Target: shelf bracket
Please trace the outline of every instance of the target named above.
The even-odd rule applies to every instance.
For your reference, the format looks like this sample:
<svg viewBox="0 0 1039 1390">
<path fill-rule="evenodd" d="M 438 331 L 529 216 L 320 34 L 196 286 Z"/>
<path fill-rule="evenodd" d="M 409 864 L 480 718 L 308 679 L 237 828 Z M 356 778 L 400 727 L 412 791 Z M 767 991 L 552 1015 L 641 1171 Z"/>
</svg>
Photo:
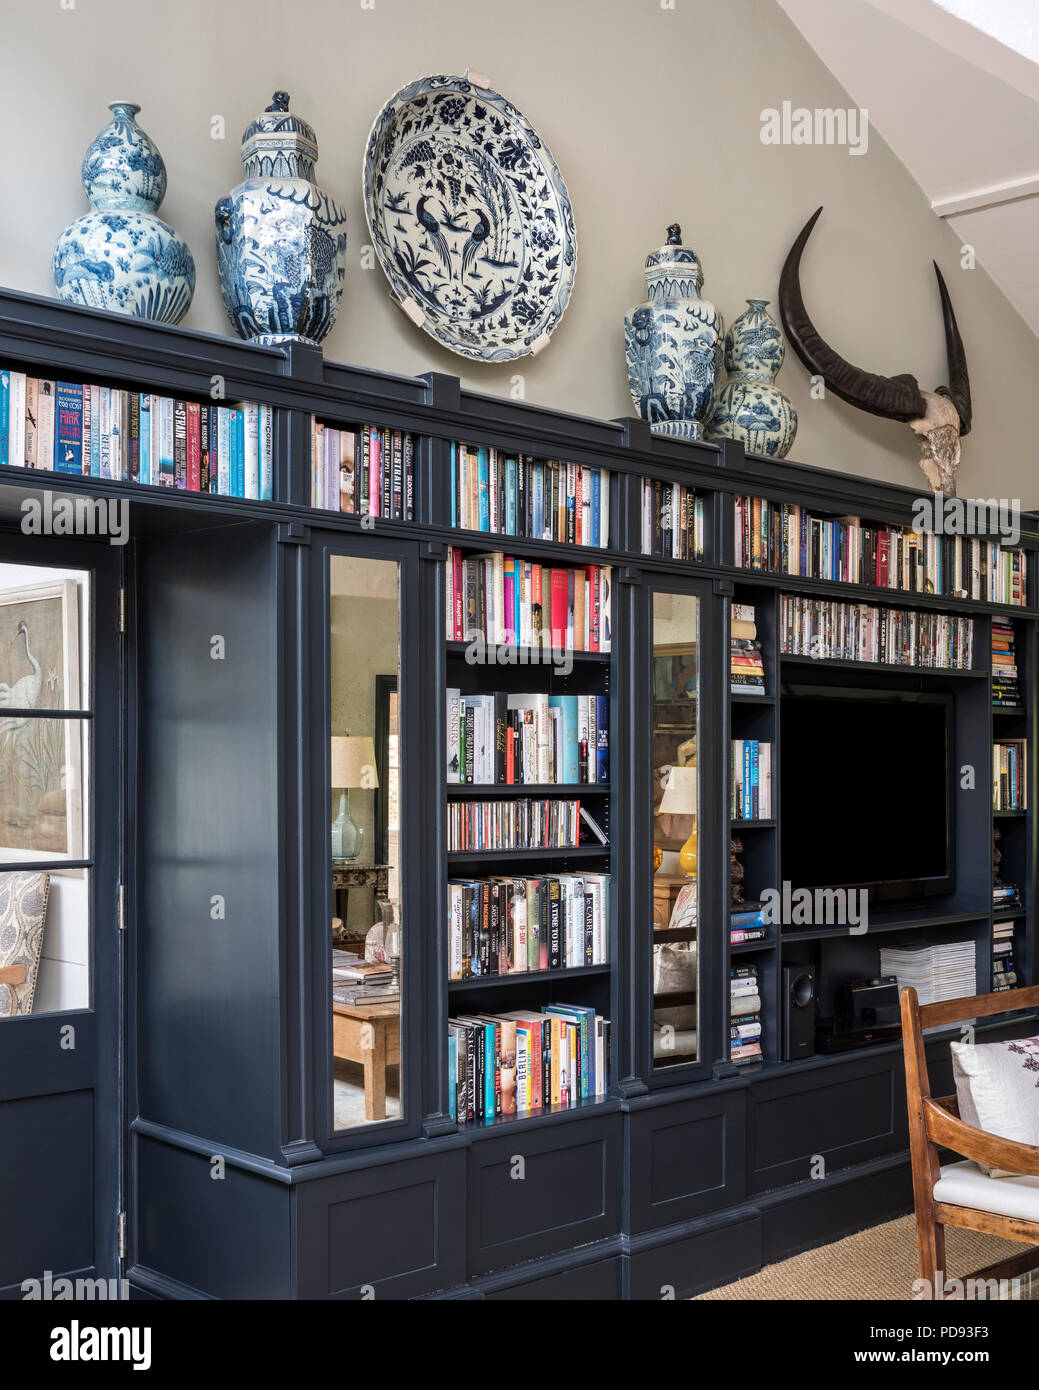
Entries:
<svg viewBox="0 0 1039 1390">
<path fill-rule="evenodd" d="M 293 522 L 279 524 L 277 532 L 277 541 L 282 544 L 309 545 L 311 541 L 310 528 L 302 523 L 293 521 Z"/>
</svg>

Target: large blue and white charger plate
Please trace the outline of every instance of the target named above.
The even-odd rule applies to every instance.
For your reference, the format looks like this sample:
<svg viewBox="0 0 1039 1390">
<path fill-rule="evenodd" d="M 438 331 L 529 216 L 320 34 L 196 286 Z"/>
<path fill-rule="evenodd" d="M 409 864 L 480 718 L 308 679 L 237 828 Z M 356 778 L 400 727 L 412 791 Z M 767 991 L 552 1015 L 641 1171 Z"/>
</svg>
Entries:
<svg viewBox="0 0 1039 1390">
<path fill-rule="evenodd" d="M 576 268 L 576 240 L 571 203 L 561 175 L 548 149 L 525 117 L 502 96 L 463 77 L 430 76 L 397 91 L 375 120 L 367 146 L 363 174 L 366 214 L 374 246 L 393 291 L 411 317 L 442 345 L 466 357 L 492 362 L 508 361 L 541 350 L 558 324 L 569 300 Z"/>
</svg>

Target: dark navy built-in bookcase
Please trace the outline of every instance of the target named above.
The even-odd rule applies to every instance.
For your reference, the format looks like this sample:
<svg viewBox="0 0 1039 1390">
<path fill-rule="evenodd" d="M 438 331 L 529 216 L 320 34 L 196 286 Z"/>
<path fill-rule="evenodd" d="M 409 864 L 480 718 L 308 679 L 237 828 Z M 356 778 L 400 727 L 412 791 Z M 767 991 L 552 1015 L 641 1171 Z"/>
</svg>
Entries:
<svg viewBox="0 0 1039 1390">
<path fill-rule="evenodd" d="M 105 800 L 124 882 L 121 1109 L 110 1094 L 100 1122 L 122 1162 L 123 1269 L 139 1297 L 656 1299 L 685 1296 L 912 1206 L 900 1043 L 784 1063 L 778 1028 L 783 964 L 812 963 L 825 1012 L 840 981 L 873 971 L 878 937 L 791 928 L 729 955 L 729 737 L 773 741 L 776 779 L 806 773 L 783 764 L 783 685 L 797 669 L 778 651 L 779 594 L 788 592 L 974 616 L 972 672 L 856 671 L 856 681 L 948 692 L 956 704 L 956 761 L 977 766 L 982 790 L 956 803 L 954 890 L 877 926 L 893 940 L 975 940 L 981 990 L 991 963 L 993 814 L 986 780 L 999 724 L 1029 739 L 1029 807 L 1034 803 L 1039 533 L 1031 517 L 1021 539 L 1030 556 L 1028 604 L 1021 607 L 794 578 L 734 566 L 734 496 L 749 495 L 908 526 L 916 490 L 718 447 L 654 437 L 641 420 L 597 421 L 471 392 L 445 374 L 408 378 L 327 362 L 315 348 L 270 349 L 0 291 L 0 364 L 35 374 L 192 398 L 264 403 L 275 410 L 274 500 L 252 501 L 7 468 L 0 475 L 0 515 L 14 544 L 21 500 L 44 489 L 129 498 L 133 536 L 124 556 L 123 766 Z M 613 567 L 612 653 L 576 671 L 573 688 L 610 694 L 611 773 L 602 801 L 613 886 L 608 962 L 572 983 L 613 1025 L 609 1095 L 564 1111 L 459 1127 L 447 1089 L 447 1019 L 464 990 L 447 982 L 444 698 L 459 659 L 445 638 L 445 557 L 448 545 Z M 401 1119 L 334 1133 L 331 1116 L 327 573 L 330 553 L 393 559 L 401 565 L 403 900 L 423 906 L 404 923 Z M 649 730 L 650 594 L 660 586 L 700 596 L 700 1042 L 697 1062 L 654 1069 Z M 610 546 L 599 549 L 458 533 L 449 526 L 447 468 L 452 439 L 610 469 Z M 409 430 L 416 439 L 414 521 L 362 519 L 310 507 L 311 419 Z M 704 552 L 695 562 L 642 554 L 643 478 L 691 486 L 704 503 Z M 1004 871 L 1023 893 L 1014 946 L 1021 984 L 1037 977 L 1035 817 L 1031 811 L 1003 820 Z M 728 980 L 735 956 L 757 963 L 765 1016 L 762 1062 L 739 1068 L 729 1062 Z M 766 697 L 729 696 L 728 623 L 732 601 L 754 603 L 765 651 Z M 41 1213 L 18 1255 L 28 1274 L 49 1265 L 48 1188 L 60 1181 L 70 1136 L 56 1128 L 20 1199 Z M 988 642 L 991 616 L 1013 618 L 1027 704 L 1023 713 L 992 715 Z M 762 885 L 778 878 L 783 828 L 779 812 L 741 830 L 748 872 Z M 909 795 L 911 774 L 876 749 L 878 773 Z M 931 1039 L 938 1089 L 950 1082 L 947 1045 Z M 540 1004 L 550 997 L 537 980 L 516 986 Z M 223 636 L 227 659 L 211 660 L 213 635 Z M 495 1008 L 495 987 L 486 986 L 477 1006 Z M 103 1250 L 79 1259 L 105 1272 Z"/>
</svg>

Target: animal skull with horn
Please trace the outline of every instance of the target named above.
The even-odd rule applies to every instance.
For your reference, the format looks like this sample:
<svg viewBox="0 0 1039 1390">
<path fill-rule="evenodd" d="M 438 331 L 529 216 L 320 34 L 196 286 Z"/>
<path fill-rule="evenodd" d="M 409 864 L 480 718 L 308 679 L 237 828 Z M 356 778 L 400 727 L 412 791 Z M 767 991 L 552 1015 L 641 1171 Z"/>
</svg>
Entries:
<svg viewBox="0 0 1039 1390">
<path fill-rule="evenodd" d="M 914 376 L 908 374 L 886 377 L 866 372 L 846 361 L 823 340 L 807 313 L 798 279 L 802 253 L 823 207 L 819 208 L 804 226 L 790 250 L 780 277 L 779 305 L 784 328 L 794 351 L 809 371 L 822 377 L 827 387 L 851 405 L 877 416 L 907 422 L 917 437 L 921 466 L 932 489 L 948 496 L 956 496 L 956 474 L 960 459 L 960 438 L 970 432 L 972 411 L 969 378 L 965 353 L 946 285 L 939 268 L 934 262 L 942 305 L 950 385 L 937 387 L 935 392 L 922 390 Z"/>
</svg>

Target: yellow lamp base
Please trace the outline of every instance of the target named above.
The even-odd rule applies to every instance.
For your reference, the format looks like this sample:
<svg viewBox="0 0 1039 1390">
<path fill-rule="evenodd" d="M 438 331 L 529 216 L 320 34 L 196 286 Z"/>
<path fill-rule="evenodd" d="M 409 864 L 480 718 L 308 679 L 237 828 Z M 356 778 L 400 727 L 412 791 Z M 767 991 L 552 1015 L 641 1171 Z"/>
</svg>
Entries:
<svg viewBox="0 0 1039 1390">
<path fill-rule="evenodd" d="M 689 838 L 679 853 L 679 863 L 682 870 L 687 876 L 695 876 L 697 869 L 697 830 L 695 817 Z"/>
</svg>

